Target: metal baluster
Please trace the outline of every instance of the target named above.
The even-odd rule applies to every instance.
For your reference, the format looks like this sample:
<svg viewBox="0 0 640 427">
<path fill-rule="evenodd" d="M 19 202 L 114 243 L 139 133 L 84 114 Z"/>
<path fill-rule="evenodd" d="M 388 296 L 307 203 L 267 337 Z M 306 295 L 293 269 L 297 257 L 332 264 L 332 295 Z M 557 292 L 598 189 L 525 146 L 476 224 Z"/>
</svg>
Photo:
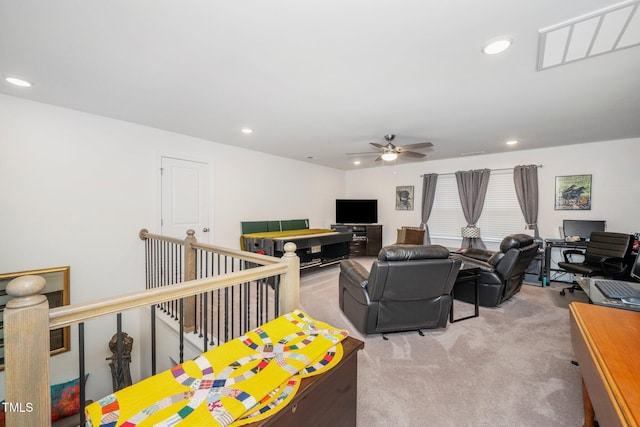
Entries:
<svg viewBox="0 0 640 427">
<path fill-rule="evenodd" d="M 234 322 L 235 310 L 235 286 L 232 286 L 231 289 L 230 302 L 230 306 L 231 310 L 230 312 L 231 332 L 230 339 L 234 338 L 235 337 L 234 332 L 235 320 Z M 234 270 L 234 265 L 233 258 L 227 261 L 230 261 L 231 267 L 231 271 L 233 274 Z"/>
<path fill-rule="evenodd" d="M 203 342 L 204 348 L 204 352 L 206 352 L 208 348 L 207 343 L 208 340 L 207 335 L 208 331 L 207 328 L 206 319 L 206 315 L 204 315 L 204 320 L 205 318 L 204 324 L 202 325 L 204 332 L 205 333 L 200 335 L 204 337 Z M 205 294 L 202 294 L 202 298 L 204 305 L 204 310 L 208 309 L 207 308 L 207 293 L 203 293 Z"/>
<path fill-rule="evenodd" d="M 169 284 L 171 285 L 176 283 L 177 275 L 177 266 L 175 262 L 175 254 L 176 246 L 173 244 L 171 244 L 170 249 L 170 259 L 169 264 L 170 268 L 173 267 L 172 272 L 172 273 L 169 278 Z M 179 312 L 179 318 L 181 327 L 181 329 L 183 324 L 182 320 L 183 313 L 181 308 Z"/>
<path fill-rule="evenodd" d="M 229 340 L 229 320 L 228 316 L 229 298 L 229 289 L 228 287 L 224 289 L 224 342 L 228 342 Z"/>
<path fill-rule="evenodd" d="M 245 321 L 243 327 L 243 333 L 247 333 L 250 329 L 250 324 L 249 320 L 250 312 L 250 282 L 246 282 L 242 284 L 244 291 L 244 297 L 243 301 L 244 307 L 244 317 Z"/>
<path fill-rule="evenodd" d="M 206 294 L 207 293 L 203 294 L 199 294 L 197 297 L 200 303 L 199 323 L 196 323 L 196 327 L 194 333 L 199 330 L 200 333 L 199 336 L 201 339 L 203 336 L 203 326 L 205 315 L 204 308 Z M 199 250 L 198 251 L 199 258 L 197 255 L 196 257 L 196 261 L 198 264 L 196 270 L 200 273 L 198 278 L 202 278 L 202 262 L 203 252 Z M 204 341 L 206 342 L 206 337 Z M 198 320 L 196 317 L 196 321 Z"/>
<path fill-rule="evenodd" d="M 214 291 L 210 291 L 211 300 L 210 319 L 210 324 L 211 336 L 209 337 L 210 341 L 209 342 L 212 347 L 214 344 L 213 335 L 214 337 L 214 308 L 213 310 L 214 304 Z M 211 275 L 213 276 L 215 275 L 214 270 L 215 272 L 215 257 L 212 253 L 211 256 Z"/>
<path fill-rule="evenodd" d="M 84 410 L 86 405 L 85 376 L 85 356 L 84 333 L 84 322 L 78 323 L 78 337 L 79 369 L 79 375 L 80 411 L 80 424 L 82 427 L 86 423 Z"/>
<path fill-rule="evenodd" d="M 280 284 L 280 277 L 282 276 L 276 275 L 274 281 L 275 286 L 274 293 L 274 318 L 278 317 L 280 314 L 279 300 Z"/>
<path fill-rule="evenodd" d="M 179 311 L 180 309 L 179 318 L 179 329 L 180 327 L 179 334 L 179 363 L 184 363 L 184 327 L 183 310 L 184 310 L 182 297 L 179 301 Z"/>
<path fill-rule="evenodd" d="M 264 295 L 263 308 L 264 316 L 265 320 L 263 321 L 267 322 L 270 320 L 269 311 L 269 307 L 270 295 L 275 285 L 275 276 L 267 279 L 267 286 L 264 287 Z M 269 281 L 274 281 L 270 283 L 269 282 Z"/>
<path fill-rule="evenodd" d="M 123 347 L 122 324 L 122 314 L 118 312 L 117 317 L 117 330 L 116 347 L 117 351 L 116 364 L 116 377 L 117 389 L 115 390 L 120 390 L 124 385 L 123 360 Z"/>
</svg>

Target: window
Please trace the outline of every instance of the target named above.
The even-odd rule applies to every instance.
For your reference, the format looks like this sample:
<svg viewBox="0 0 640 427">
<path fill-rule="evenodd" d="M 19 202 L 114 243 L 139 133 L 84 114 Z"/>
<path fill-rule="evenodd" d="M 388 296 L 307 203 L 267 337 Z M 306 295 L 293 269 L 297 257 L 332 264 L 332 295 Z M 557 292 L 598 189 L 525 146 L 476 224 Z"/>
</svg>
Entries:
<svg viewBox="0 0 640 427">
<path fill-rule="evenodd" d="M 506 235 L 524 232 L 525 222 L 516 195 L 512 170 L 506 171 L 492 171 L 490 177 L 482 215 L 476 225 L 481 228 L 481 235 L 484 242 L 500 242 Z M 455 175 L 447 174 L 438 177 L 433 208 L 428 223 L 431 237 L 435 239 L 454 240 L 461 241 L 461 228 L 467 225 L 460 203 Z"/>
</svg>

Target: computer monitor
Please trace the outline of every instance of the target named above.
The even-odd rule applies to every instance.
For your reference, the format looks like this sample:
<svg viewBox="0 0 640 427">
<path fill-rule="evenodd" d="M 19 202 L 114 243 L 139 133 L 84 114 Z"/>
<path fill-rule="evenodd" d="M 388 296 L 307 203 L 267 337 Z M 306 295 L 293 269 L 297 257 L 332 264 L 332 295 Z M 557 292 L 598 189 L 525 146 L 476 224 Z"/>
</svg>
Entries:
<svg viewBox="0 0 640 427">
<path fill-rule="evenodd" d="M 605 227 L 606 221 L 596 220 L 563 220 L 563 231 L 565 237 L 574 236 L 579 236 L 581 240 L 588 240 L 590 236 L 593 231 L 605 231 Z"/>
<path fill-rule="evenodd" d="M 632 266 L 630 273 L 631 277 L 638 281 L 640 281 L 640 251 L 636 256 L 634 264 Z"/>
</svg>

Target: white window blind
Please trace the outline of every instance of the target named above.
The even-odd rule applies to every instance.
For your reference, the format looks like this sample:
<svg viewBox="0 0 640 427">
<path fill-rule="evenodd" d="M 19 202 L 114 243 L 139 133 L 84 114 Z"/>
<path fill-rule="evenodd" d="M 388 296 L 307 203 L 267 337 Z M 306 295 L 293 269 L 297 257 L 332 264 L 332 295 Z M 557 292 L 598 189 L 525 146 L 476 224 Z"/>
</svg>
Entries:
<svg viewBox="0 0 640 427">
<path fill-rule="evenodd" d="M 460 239 L 460 229 L 467 224 L 463 214 L 458 193 L 456 180 L 454 175 L 449 174 L 438 177 L 432 210 L 428 221 L 429 231 L 432 238 L 455 239 Z"/>
<path fill-rule="evenodd" d="M 482 215 L 476 225 L 481 228 L 481 236 L 484 241 L 494 241 L 499 242 L 509 234 L 525 232 L 524 228 L 525 222 L 517 198 L 513 181 L 513 171 L 492 171 L 490 177 Z M 452 239 L 460 239 L 460 228 L 467 225 L 460 203 L 455 174 L 439 175 L 437 183 L 433 208 L 428 222 L 430 233 L 434 238 Z"/>
</svg>

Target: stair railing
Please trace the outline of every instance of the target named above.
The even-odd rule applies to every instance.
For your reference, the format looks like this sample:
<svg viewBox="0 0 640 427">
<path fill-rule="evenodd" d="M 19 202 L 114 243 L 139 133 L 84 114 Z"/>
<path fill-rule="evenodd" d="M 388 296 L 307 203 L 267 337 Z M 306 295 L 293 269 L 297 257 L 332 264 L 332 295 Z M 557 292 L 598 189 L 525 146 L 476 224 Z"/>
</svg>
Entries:
<svg viewBox="0 0 640 427">
<path fill-rule="evenodd" d="M 295 253 L 295 243 L 285 244 L 285 254 L 281 259 L 246 252 L 200 244 L 193 239 L 185 247 L 185 254 L 195 249 L 203 249 L 238 258 L 244 265 L 242 269 L 208 277 L 189 279 L 191 264 L 198 266 L 197 260 L 191 261 L 187 255 L 185 263 L 188 267 L 183 281 L 169 286 L 159 286 L 110 298 L 99 299 L 50 309 L 46 297 L 40 294 L 46 285 L 45 279 L 39 276 L 21 276 L 11 281 L 7 286 L 7 293 L 12 299 L 8 301 L 4 313 L 5 363 L 5 407 L 21 409 L 6 411 L 7 425 L 18 427 L 47 426 L 51 424 L 50 367 L 48 340 L 50 330 L 77 324 L 80 332 L 78 353 L 84 355 L 84 321 L 110 315 L 116 315 L 130 310 L 161 305 L 168 302 L 226 289 L 231 287 L 256 281 L 268 281 L 277 276 L 279 292 L 276 303 L 278 312 L 285 313 L 299 307 L 299 259 Z M 144 240 L 163 236 L 154 236 L 143 230 L 140 237 Z M 84 377 L 83 362 L 81 357 L 80 378 Z M 159 240 L 179 241 L 181 239 L 163 238 Z M 84 396 L 81 396 L 81 407 L 84 408 Z M 81 422 L 85 424 L 82 410 Z M 187 239 L 194 237 L 192 232 Z"/>
</svg>

